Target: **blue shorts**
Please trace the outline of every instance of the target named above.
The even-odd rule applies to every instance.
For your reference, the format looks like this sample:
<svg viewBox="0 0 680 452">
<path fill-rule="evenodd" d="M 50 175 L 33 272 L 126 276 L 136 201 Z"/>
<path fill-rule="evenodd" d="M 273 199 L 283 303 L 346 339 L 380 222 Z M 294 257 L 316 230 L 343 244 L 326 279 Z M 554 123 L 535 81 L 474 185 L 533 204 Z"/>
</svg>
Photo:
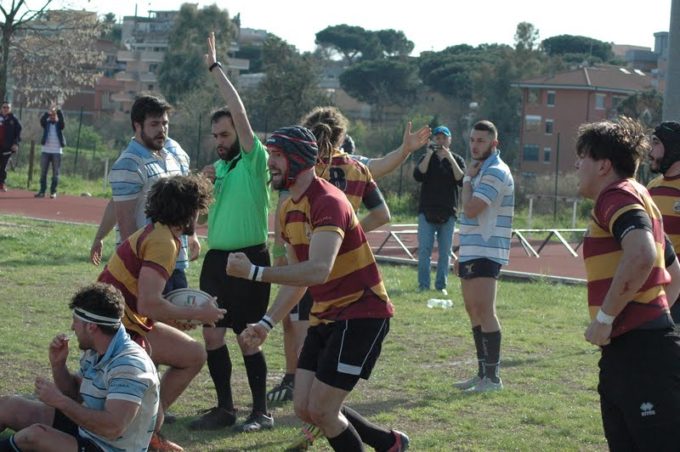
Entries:
<svg viewBox="0 0 680 452">
<path fill-rule="evenodd" d="M 480 258 L 458 263 L 458 276 L 462 279 L 470 279 L 484 277 L 498 279 L 500 274 L 501 264 L 486 258 Z"/>
</svg>

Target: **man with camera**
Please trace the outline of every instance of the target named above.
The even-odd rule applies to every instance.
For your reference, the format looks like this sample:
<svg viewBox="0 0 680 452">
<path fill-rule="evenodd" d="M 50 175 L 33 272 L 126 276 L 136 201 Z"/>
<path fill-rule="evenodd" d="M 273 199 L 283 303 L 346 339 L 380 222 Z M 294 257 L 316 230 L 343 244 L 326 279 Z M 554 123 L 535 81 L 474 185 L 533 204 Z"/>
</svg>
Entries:
<svg viewBox="0 0 680 452">
<path fill-rule="evenodd" d="M 461 157 L 451 152 L 451 132 L 445 125 L 434 128 L 432 135 L 432 142 L 414 170 L 414 179 L 422 184 L 418 212 L 418 287 L 420 291 L 430 290 L 430 266 L 434 240 L 436 235 L 439 253 L 435 283 L 435 289 L 444 295 L 448 295 L 446 289 L 455 222 L 456 218 L 459 192 L 464 174 L 465 164 Z"/>
</svg>

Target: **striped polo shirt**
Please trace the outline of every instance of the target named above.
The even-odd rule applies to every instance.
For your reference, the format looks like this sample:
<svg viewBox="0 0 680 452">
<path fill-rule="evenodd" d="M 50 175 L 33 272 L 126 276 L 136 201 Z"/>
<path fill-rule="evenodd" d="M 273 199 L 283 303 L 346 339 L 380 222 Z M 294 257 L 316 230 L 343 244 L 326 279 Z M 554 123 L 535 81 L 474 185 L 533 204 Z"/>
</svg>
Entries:
<svg viewBox="0 0 680 452">
<path fill-rule="evenodd" d="M 482 258 L 488 259 L 503 265 L 508 264 L 515 201 L 514 196 L 514 181 L 509 168 L 506 163 L 501 160 L 499 151 L 495 150 L 483 163 L 478 173 L 472 180 L 472 196 L 483 201 L 487 206 L 476 218 L 468 218 L 462 211 L 459 219 L 460 233 L 460 241 L 459 258 L 461 262 Z"/>
<path fill-rule="evenodd" d="M 652 223 L 652 232 L 656 246 L 657 256 L 651 273 L 636 295 L 616 317 L 613 324 L 611 337 L 615 337 L 669 313 L 664 287 L 670 281 L 670 276 L 665 268 L 664 255 L 664 234 L 660 212 L 654 203 L 646 188 L 632 179 L 623 179 L 614 182 L 601 191 L 595 202 L 583 247 L 583 252 L 587 278 L 588 304 L 591 318 L 595 317 L 609 289 L 623 253 L 621 246 L 612 233 L 615 222 L 623 214 L 632 210 L 644 210 Z"/>
<path fill-rule="evenodd" d="M 140 314 L 138 310 L 138 287 L 139 275 L 143 267 L 153 268 L 166 282 L 173 270 L 180 246 L 180 242 L 173 234 L 168 227 L 159 223 L 150 224 L 134 233 L 117 248 L 99 277 L 97 281 L 108 283 L 116 287 L 122 292 L 126 303 L 123 321 L 125 328 L 144 336 L 153 327 L 153 320 Z"/>
<path fill-rule="evenodd" d="M 79 391 L 84 406 L 92 410 L 103 411 L 108 400 L 120 400 L 130 402 L 139 406 L 139 410 L 124 432 L 114 440 L 108 439 L 80 427 L 79 431 L 80 435 L 93 441 L 105 451 L 122 451 L 141 452 L 147 450 L 156 421 L 156 417 L 159 404 L 159 380 L 155 366 L 146 351 L 130 339 L 124 328 L 119 328 L 104 355 L 100 355 L 94 350 L 86 350 L 81 357 L 79 375 L 82 379 Z"/>
<path fill-rule="evenodd" d="M 389 299 L 374 257 L 355 213 L 343 192 L 324 179 L 316 177 L 299 200 L 288 198 L 281 207 L 279 219 L 282 238 L 292 247 L 299 262 L 309 260 L 309 245 L 313 233 L 324 231 L 337 232 L 342 238 L 342 243 L 328 279 L 325 283 L 308 287 L 314 301 L 311 311 L 310 324 L 328 323 L 333 321 L 360 318 L 390 318 L 393 314 L 393 306 Z"/>
</svg>

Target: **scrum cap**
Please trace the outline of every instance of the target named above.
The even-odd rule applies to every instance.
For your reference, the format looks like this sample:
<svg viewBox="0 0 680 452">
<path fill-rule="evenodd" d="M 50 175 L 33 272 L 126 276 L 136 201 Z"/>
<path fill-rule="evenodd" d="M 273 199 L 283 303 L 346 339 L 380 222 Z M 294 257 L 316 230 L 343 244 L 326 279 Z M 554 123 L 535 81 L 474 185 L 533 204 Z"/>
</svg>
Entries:
<svg viewBox="0 0 680 452">
<path fill-rule="evenodd" d="M 317 162 L 318 148 L 315 136 L 306 128 L 299 126 L 293 126 L 291 127 L 284 127 L 277 130 L 267 139 L 266 144 L 268 148 L 275 148 L 282 151 L 288 162 L 287 174 L 285 176 L 286 183 L 285 188 L 290 187 L 295 181 L 298 175 L 303 171 L 314 166 Z"/>
<path fill-rule="evenodd" d="M 660 163 L 660 168 L 661 173 L 665 173 L 670 167 L 674 163 L 680 159 L 680 123 L 672 121 L 666 121 L 657 126 L 654 131 L 654 135 L 659 139 L 664 146 L 664 155 Z"/>
</svg>

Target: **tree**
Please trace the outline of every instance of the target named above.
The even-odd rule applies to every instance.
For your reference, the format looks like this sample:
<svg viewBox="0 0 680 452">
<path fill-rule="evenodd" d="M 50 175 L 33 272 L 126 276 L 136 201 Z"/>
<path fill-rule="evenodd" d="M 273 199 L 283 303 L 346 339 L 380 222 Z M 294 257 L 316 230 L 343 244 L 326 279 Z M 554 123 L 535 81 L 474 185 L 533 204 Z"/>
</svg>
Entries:
<svg viewBox="0 0 680 452">
<path fill-rule="evenodd" d="M 11 73 L 16 89 L 24 104 L 29 106 L 48 105 L 54 102 L 58 102 L 86 87 L 92 87 L 100 75 L 98 69 L 103 59 L 103 53 L 96 49 L 96 42 L 102 33 L 103 25 L 99 22 L 96 13 L 83 11 L 53 10 L 43 12 L 14 36 L 11 57 Z"/>
<path fill-rule="evenodd" d="M 417 75 L 417 68 L 413 64 L 396 60 L 373 60 L 359 63 L 349 67 L 340 76 L 340 84 L 347 93 L 356 98 L 372 105 L 376 108 L 376 119 L 381 122 L 385 106 L 392 105 L 408 105 L 413 102 L 419 82 Z"/>
<path fill-rule="evenodd" d="M 403 32 L 392 29 L 386 29 L 375 32 L 380 42 L 383 51 L 386 56 L 394 56 L 407 57 L 412 51 L 414 47 L 414 43 L 408 39 Z"/>
<path fill-rule="evenodd" d="M 176 101 L 184 94 L 208 83 L 208 73 L 203 62 L 203 57 L 205 53 L 207 36 L 210 31 L 215 31 L 218 49 L 230 49 L 233 33 L 233 25 L 229 18 L 228 12 L 219 8 L 215 4 L 198 9 L 194 4 L 185 3 L 181 6 L 178 16 L 168 37 L 168 47 L 158 73 L 158 81 L 163 94 L 171 103 Z"/>
<path fill-rule="evenodd" d="M 465 101 L 473 100 L 474 79 L 476 74 L 480 73 L 480 64 L 487 62 L 491 62 L 505 55 L 502 51 L 508 46 L 496 45 L 481 45 L 475 48 L 465 44 L 449 47 L 439 52 L 423 52 L 419 59 L 419 70 L 420 76 L 424 83 L 439 93 Z"/>
<path fill-rule="evenodd" d="M 618 104 L 616 113 L 640 120 L 646 127 L 652 127 L 660 123 L 662 119 L 663 97 L 657 90 L 649 90 L 631 95 Z"/>
<path fill-rule="evenodd" d="M 316 33 L 315 43 L 320 46 L 332 49 L 342 55 L 348 65 L 353 64 L 360 55 L 364 46 L 364 42 L 366 38 L 366 30 L 361 27 L 342 24 L 340 25 L 330 26 Z"/>
<path fill-rule="evenodd" d="M 608 61 L 613 57 L 613 53 L 611 44 L 588 37 L 571 35 L 560 35 L 548 38 L 542 41 L 542 46 L 548 55 L 553 56 L 571 54 L 584 54 L 598 58 L 602 61 Z"/>
<path fill-rule="evenodd" d="M 300 55 L 294 47 L 274 35 L 269 35 L 263 47 L 263 58 L 265 73 L 264 79 L 256 89 L 243 93 L 244 101 L 248 109 L 252 124 L 257 130 L 270 131 L 283 126 L 297 123 L 304 114 L 316 106 L 330 104 L 330 99 L 319 87 L 319 75 L 317 71 L 319 65 L 310 54 Z"/>
<path fill-rule="evenodd" d="M 523 51 L 533 51 L 537 46 L 537 42 L 539 38 L 539 30 L 535 28 L 533 24 L 526 22 L 520 22 L 517 26 L 515 36 L 514 34 L 515 46 L 515 50 L 520 52 Z"/>
<path fill-rule="evenodd" d="M 12 47 L 15 33 L 27 27 L 34 19 L 38 17 L 46 11 L 53 0 L 45 0 L 36 8 L 32 8 L 27 5 L 25 0 L 12 0 L 11 5 L 0 4 L 0 14 L 2 14 L 0 24 L 0 31 L 2 35 L 0 39 L 0 99 L 7 99 L 7 85 L 9 73 L 10 61 L 10 50 Z"/>
</svg>

